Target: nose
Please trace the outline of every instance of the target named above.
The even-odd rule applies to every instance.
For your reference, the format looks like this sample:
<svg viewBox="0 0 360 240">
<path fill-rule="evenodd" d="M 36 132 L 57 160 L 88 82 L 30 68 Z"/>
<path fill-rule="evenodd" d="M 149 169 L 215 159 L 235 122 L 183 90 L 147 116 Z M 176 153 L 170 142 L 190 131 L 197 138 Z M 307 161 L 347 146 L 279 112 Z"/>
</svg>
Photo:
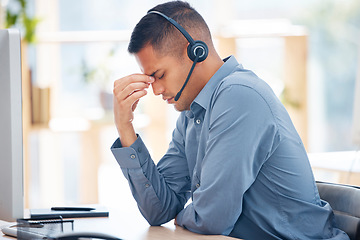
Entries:
<svg viewBox="0 0 360 240">
<path fill-rule="evenodd" d="M 156 80 L 151 84 L 152 86 L 152 87 L 154 95 L 159 95 L 163 93 L 165 89 L 163 85 L 157 81 Z"/>
</svg>

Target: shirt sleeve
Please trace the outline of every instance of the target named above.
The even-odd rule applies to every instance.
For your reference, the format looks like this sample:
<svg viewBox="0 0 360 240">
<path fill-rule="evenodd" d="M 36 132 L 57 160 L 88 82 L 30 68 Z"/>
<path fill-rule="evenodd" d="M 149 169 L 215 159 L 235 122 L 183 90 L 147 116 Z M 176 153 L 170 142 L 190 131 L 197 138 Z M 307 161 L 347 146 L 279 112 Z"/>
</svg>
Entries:
<svg viewBox="0 0 360 240">
<path fill-rule="evenodd" d="M 166 154 L 159 162 L 160 167 L 156 166 L 151 158 L 149 153 L 140 136 L 137 139 L 130 147 L 122 147 L 119 139 L 116 140 L 111 148 L 112 152 L 120 166 L 122 171 L 128 182 L 133 195 L 138 205 L 140 211 L 150 225 L 160 225 L 167 222 L 175 217 L 183 208 L 190 196 L 190 180 L 188 168 L 184 152 L 182 141 L 182 133 L 176 128 L 173 134 L 173 139 Z"/>
<path fill-rule="evenodd" d="M 239 85 L 232 85 L 221 90 L 214 102 L 211 112 L 208 138 L 206 144 L 205 154 L 201 164 L 201 176 L 198 176 L 200 180 L 198 187 L 193 194 L 193 202 L 177 215 L 177 223 L 191 231 L 203 234 L 218 234 L 229 235 L 240 215 L 244 206 L 244 195 L 256 178 L 272 150 L 277 130 L 271 110 L 264 99 L 253 89 Z"/>
</svg>

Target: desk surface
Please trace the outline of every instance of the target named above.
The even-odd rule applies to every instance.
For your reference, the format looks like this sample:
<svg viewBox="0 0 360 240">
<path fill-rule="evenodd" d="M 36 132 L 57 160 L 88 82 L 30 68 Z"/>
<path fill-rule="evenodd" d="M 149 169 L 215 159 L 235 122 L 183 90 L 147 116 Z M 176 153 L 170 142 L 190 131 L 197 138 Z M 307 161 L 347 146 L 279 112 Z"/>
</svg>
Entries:
<svg viewBox="0 0 360 240">
<path fill-rule="evenodd" d="M 154 240 L 165 239 L 170 240 L 175 239 L 180 240 L 184 239 L 189 240 L 194 239 L 198 240 L 215 239 L 236 239 L 230 237 L 214 235 L 202 235 L 193 233 L 181 227 L 174 225 L 173 221 L 160 226 L 153 227 L 148 224 L 138 211 L 130 211 L 121 209 L 113 209 L 109 211 L 109 218 L 81 218 L 75 219 L 74 226 L 74 231 L 87 231 L 102 232 L 110 234 L 126 240 Z M 14 238 L 3 236 L 0 231 L 0 239 L 14 239 Z"/>
</svg>

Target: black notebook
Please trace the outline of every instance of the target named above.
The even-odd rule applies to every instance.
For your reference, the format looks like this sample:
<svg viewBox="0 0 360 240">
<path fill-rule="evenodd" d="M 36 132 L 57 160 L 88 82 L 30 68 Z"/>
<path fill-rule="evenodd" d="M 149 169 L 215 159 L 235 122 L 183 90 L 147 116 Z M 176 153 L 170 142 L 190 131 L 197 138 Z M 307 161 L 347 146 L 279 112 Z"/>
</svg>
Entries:
<svg viewBox="0 0 360 240">
<path fill-rule="evenodd" d="M 56 219 L 60 217 L 65 218 L 71 218 L 92 217 L 107 217 L 109 216 L 109 212 L 103 207 L 95 207 L 94 210 L 86 211 L 73 211 L 75 210 L 69 211 L 61 211 L 57 210 L 55 211 L 50 209 L 30 209 L 30 218 L 33 219 L 40 219 L 38 220 L 45 219 Z"/>
</svg>

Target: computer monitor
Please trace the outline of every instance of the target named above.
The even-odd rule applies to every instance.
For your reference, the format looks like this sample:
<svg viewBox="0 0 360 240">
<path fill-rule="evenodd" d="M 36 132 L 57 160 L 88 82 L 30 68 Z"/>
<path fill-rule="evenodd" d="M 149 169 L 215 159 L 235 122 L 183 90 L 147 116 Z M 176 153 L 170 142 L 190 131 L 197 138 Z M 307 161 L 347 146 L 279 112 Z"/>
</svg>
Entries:
<svg viewBox="0 0 360 240">
<path fill-rule="evenodd" d="M 24 208 L 23 185 L 23 147 L 22 124 L 22 109 L 21 52 L 20 47 L 21 43 L 19 30 L 13 29 L 0 29 L 0 220 L 13 221 L 23 217 Z"/>
<path fill-rule="evenodd" d="M 357 76 L 355 86 L 354 98 L 353 117 L 353 122 L 352 133 L 353 141 L 359 148 L 360 146 L 360 62 L 358 63 Z M 360 55 L 360 50 L 359 52 L 359 57 Z"/>
</svg>

